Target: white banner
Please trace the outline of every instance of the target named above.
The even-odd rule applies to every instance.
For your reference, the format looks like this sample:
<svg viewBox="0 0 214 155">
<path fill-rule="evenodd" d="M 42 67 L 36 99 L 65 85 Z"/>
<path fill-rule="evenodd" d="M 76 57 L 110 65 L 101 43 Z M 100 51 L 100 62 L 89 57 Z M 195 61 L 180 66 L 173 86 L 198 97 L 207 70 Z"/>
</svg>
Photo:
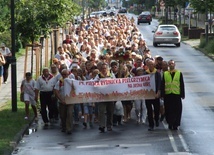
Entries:
<svg viewBox="0 0 214 155">
<path fill-rule="evenodd" d="M 104 79 L 102 79 L 98 80 L 100 81 L 94 81 L 90 80 L 84 81 L 79 81 L 66 78 L 64 81 L 65 100 L 67 104 L 83 103 L 94 102 L 101 102 L 129 100 L 146 99 L 154 99 L 155 97 L 155 74 L 151 74 L 147 75 L 129 78 Z"/>
</svg>

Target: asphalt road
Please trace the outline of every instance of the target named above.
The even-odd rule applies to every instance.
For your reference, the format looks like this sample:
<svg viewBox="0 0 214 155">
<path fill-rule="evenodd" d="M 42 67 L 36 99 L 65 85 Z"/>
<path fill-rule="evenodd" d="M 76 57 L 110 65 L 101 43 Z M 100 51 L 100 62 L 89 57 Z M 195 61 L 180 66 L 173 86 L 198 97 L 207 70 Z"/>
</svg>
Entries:
<svg viewBox="0 0 214 155">
<path fill-rule="evenodd" d="M 199 51 L 196 50 L 189 45 L 183 44 L 178 48 L 173 45 L 166 45 L 156 48 L 152 46 L 152 34 L 151 32 L 158 24 L 157 20 L 153 20 L 152 25 L 142 24 L 139 27 L 151 51 L 153 56 L 157 55 L 161 55 L 165 60 L 174 59 L 176 63 L 176 68 L 183 72 L 186 90 L 186 97 L 183 101 L 183 110 L 182 123 L 180 129 L 177 131 L 171 131 L 167 129 L 166 121 L 164 121 L 152 132 L 148 131 L 148 123 L 137 125 L 135 121 L 134 108 L 132 112 L 132 118 L 128 123 L 113 128 L 113 131 L 104 133 L 99 133 L 97 124 L 94 124 L 94 128 L 83 129 L 82 124 L 75 126 L 73 133 L 70 135 L 60 132 L 59 122 L 52 124 L 47 128 L 42 127 L 44 126 L 41 120 L 37 123 L 33 124 L 20 142 L 13 153 L 19 155 L 59 155 L 61 154 L 66 155 L 70 154 L 79 155 L 214 155 L 214 130 L 213 98 L 214 92 L 214 84 L 213 82 L 214 74 L 213 70 L 214 62 Z"/>
</svg>

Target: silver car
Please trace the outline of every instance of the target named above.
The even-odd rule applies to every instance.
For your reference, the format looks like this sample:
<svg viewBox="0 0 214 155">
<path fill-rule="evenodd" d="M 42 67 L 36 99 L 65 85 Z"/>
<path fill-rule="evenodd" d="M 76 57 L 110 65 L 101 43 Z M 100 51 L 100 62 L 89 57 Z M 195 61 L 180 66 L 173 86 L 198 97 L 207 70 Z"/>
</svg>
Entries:
<svg viewBox="0 0 214 155">
<path fill-rule="evenodd" d="M 171 25 L 171 24 L 169 25 L 159 25 L 155 31 L 151 31 L 154 33 L 153 38 L 153 46 L 156 47 L 158 46 L 156 45 L 163 44 L 174 44 L 178 47 L 180 47 L 181 37 L 180 33 L 178 29 L 175 25 Z"/>
</svg>

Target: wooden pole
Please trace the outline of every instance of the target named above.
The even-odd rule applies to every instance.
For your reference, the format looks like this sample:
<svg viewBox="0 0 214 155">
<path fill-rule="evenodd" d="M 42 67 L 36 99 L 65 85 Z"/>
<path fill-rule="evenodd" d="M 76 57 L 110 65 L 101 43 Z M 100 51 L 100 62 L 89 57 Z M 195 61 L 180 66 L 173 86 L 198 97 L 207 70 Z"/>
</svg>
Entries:
<svg viewBox="0 0 214 155">
<path fill-rule="evenodd" d="M 27 63 L 28 59 L 27 61 L 28 57 L 28 46 L 26 46 L 25 49 L 25 54 L 24 67 L 24 73 L 23 78 L 25 78 L 25 74 L 27 71 Z"/>
<path fill-rule="evenodd" d="M 57 43 L 57 47 L 61 46 L 60 45 L 60 41 L 59 43 L 60 39 L 60 32 L 58 28 L 57 35 L 57 41 L 58 39 Z"/>
<path fill-rule="evenodd" d="M 54 44 L 54 35 L 55 34 L 51 33 L 52 41 L 51 39 L 52 43 L 52 47 L 53 51 L 52 50 L 51 60 L 53 60 L 54 56 L 55 53 L 53 52 L 55 51 Z"/>
<path fill-rule="evenodd" d="M 46 38 L 45 41 L 45 65 L 47 68 L 48 64 L 48 38 Z"/>
<path fill-rule="evenodd" d="M 37 80 L 40 74 L 40 68 L 39 70 L 40 66 L 40 48 L 37 48 L 36 51 L 36 78 Z"/>
</svg>

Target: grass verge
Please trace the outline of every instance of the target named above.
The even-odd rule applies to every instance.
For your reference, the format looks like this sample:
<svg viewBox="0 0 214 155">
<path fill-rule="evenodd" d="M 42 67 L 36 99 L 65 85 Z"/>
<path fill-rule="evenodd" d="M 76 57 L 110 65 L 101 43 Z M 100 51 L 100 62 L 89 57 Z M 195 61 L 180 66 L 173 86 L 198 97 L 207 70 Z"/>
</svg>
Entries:
<svg viewBox="0 0 214 155">
<path fill-rule="evenodd" d="M 29 125 L 31 119 L 29 119 L 29 121 L 24 120 L 25 112 L 25 106 L 23 102 L 19 101 L 19 94 L 20 96 L 19 92 L 17 98 L 18 99 L 17 106 L 17 112 L 12 112 L 11 103 L 11 101 L 8 101 L 4 106 L 0 108 L 0 155 L 6 155 L 10 153 L 14 148 L 14 140 L 17 135 L 25 126 Z"/>
</svg>

